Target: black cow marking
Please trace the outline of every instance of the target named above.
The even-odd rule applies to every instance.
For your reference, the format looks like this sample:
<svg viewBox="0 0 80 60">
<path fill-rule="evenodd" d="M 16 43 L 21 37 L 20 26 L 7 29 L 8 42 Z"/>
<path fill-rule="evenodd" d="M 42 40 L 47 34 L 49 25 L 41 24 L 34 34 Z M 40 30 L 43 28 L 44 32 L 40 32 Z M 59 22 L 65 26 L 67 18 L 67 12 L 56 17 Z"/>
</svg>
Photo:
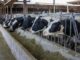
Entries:
<svg viewBox="0 0 80 60">
<path fill-rule="evenodd" d="M 61 23 L 59 22 L 52 24 L 51 29 L 49 29 L 50 34 L 51 33 L 54 32 L 59 31 L 61 27 L 60 26 Z"/>
<path fill-rule="evenodd" d="M 46 19 L 41 19 L 41 17 L 39 17 L 35 22 L 33 26 L 32 27 L 32 31 L 38 32 L 37 31 L 41 30 L 48 25 L 48 21 L 44 20 Z"/>
<path fill-rule="evenodd" d="M 35 17 L 28 16 L 24 22 L 23 21 L 22 29 L 24 30 L 30 28 L 34 22 L 35 18 Z"/>
<path fill-rule="evenodd" d="M 67 20 L 62 20 L 62 21 L 59 20 L 59 21 L 52 24 L 51 27 L 49 28 L 49 33 L 56 33 L 57 31 L 60 31 L 61 29 L 63 29 L 63 32 L 66 35 L 70 36 L 70 19 L 67 19 Z M 71 36 L 74 36 L 75 35 L 75 33 L 73 28 L 73 23 L 71 22 Z M 74 21 L 76 22 L 77 28 L 78 29 L 78 33 L 80 33 L 80 28 L 79 27 L 80 26 L 80 23 L 77 20 Z M 66 26 L 65 26 L 65 21 L 66 21 Z M 63 26 L 62 28 L 61 26 Z M 65 30 L 66 29 L 66 30 Z M 66 31 L 66 32 L 65 32 Z"/>
<path fill-rule="evenodd" d="M 17 30 L 17 28 L 22 26 L 24 19 L 23 17 L 16 17 L 18 18 L 14 18 L 11 22 L 10 27 L 10 31 L 15 31 L 16 28 Z"/>
</svg>

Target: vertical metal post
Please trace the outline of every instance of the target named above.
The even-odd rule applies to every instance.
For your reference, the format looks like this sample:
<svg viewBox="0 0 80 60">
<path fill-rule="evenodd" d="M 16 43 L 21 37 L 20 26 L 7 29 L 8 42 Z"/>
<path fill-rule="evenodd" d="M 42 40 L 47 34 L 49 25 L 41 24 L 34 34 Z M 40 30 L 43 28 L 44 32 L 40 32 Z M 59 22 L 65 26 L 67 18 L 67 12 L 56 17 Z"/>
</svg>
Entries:
<svg viewBox="0 0 80 60">
<path fill-rule="evenodd" d="M 8 6 L 6 7 L 7 9 L 6 13 L 7 11 L 7 20 L 9 18 L 8 13 Z"/>
<path fill-rule="evenodd" d="M 49 7 L 49 13 L 51 13 L 51 9 Z"/>
<path fill-rule="evenodd" d="M 10 16 L 11 14 L 10 19 L 11 19 L 13 15 L 13 10 L 12 12 L 13 5 L 13 3 L 10 7 Z"/>
<path fill-rule="evenodd" d="M 27 2 L 26 1 L 28 0 L 23 0 L 23 4 L 24 2 L 23 7 L 23 8 L 24 20 L 26 19 L 26 14 L 28 13 L 26 8 Z"/>
<path fill-rule="evenodd" d="M 67 13 L 69 13 L 69 6 L 67 4 Z"/>
<path fill-rule="evenodd" d="M 5 6 L 3 9 L 3 12 L 5 15 L 4 17 L 6 17 L 6 8 Z M 6 21 L 6 18 L 5 19 Z"/>
<path fill-rule="evenodd" d="M 77 40 L 79 39 L 79 37 L 78 34 L 79 36 L 77 26 L 75 20 L 74 21 L 75 17 L 72 13 L 72 17 L 73 27 L 75 34 L 75 40 Z M 75 53 L 77 50 L 76 51 L 77 43 L 76 41 L 75 41 Z"/>
<path fill-rule="evenodd" d="M 7 15 L 8 13 L 8 5 L 7 7 Z"/>
<path fill-rule="evenodd" d="M 55 5 L 55 0 L 53 0 L 53 4 L 54 8 L 53 6 L 53 11 L 55 14 L 56 10 Z"/>
</svg>

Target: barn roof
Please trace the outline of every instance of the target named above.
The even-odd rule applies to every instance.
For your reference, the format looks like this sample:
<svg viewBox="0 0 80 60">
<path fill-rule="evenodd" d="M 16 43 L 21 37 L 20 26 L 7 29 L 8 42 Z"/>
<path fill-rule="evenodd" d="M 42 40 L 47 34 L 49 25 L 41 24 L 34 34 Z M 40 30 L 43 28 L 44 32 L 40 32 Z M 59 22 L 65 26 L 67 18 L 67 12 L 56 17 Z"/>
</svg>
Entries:
<svg viewBox="0 0 80 60">
<path fill-rule="evenodd" d="M 4 0 L 4 5 L 10 5 L 17 1 L 18 0 Z"/>
</svg>

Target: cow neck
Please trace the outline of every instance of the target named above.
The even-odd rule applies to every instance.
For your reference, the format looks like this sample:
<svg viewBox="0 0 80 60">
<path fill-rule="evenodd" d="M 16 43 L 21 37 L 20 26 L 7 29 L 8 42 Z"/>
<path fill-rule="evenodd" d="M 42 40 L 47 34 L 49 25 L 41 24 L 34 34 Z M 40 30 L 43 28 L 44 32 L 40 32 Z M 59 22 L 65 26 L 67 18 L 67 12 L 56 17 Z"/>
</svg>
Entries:
<svg viewBox="0 0 80 60">
<path fill-rule="evenodd" d="M 61 20 L 59 21 L 62 26 L 63 24 L 63 20 Z"/>
</svg>

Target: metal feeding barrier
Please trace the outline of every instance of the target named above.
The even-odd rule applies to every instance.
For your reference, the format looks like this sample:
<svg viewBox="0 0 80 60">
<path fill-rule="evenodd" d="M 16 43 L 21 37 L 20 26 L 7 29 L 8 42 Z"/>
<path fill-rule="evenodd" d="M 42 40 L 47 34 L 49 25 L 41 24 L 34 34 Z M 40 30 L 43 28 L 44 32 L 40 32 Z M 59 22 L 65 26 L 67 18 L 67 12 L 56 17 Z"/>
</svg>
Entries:
<svg viewBox="0 0 80 60">
<path fill-rule="evenodd" d="M 75 40 L 74 38 L 75 46 L 75 53 L 77 50 L 76 49 L 78 41 L 79 41 L 79 35 L 78 30 L 76 24 L 75 20 L 74 22 L 75 18 L 74 14 L 72 14 L 72 20 L 71 20 L 73 24 L 73 28 L 75 33 Z"/>
<path fill-rule="evenodd" d="M 78 13 L 79 14 L 75 13 L 67 13 L 63 14 L 62 11 L 60 14 L 60 18 L 58 19 L 63 20 L 65 18 L 66 19 L 70 19 L 70 23 L 69 21 L 70 27 L 70 34 L 69 32 L 70 36 L 66 35 L 60 35 L 60 37 L 55 37 L 51 36 L 43 37 L 43 36 L 40 31 L 39 36 L 40 34 L 40 36 L 49 40 L 53 42 L 53 41 L 60 44 L 64 46 L 64 48 L 71 48 L 71 43 L 72 45 L 71 41 L 75 42 L 74 43 L 73 46 L 74 44 L 74 48 L 72 48 L 76 51 L 74 52 L 77 52 L 77 43 L 79 43 L 80 42 L 79 39 L 79 35 L 77 27 L 75 20 L 75 16 L 79 16 L 80 14 Z M 73 25 L 73 29 L 75 34 L 75 38 L 71 37 L 72 33 L 71 35 L 72 31 L 71 32 L 72 29 L 72 27 Z M 65 21 L 65 32 L 66 34 L 66 30 L 67 24 L 65 19 Z"/>
<path fill-rule="evenodd" d="M 79 34 L 78 34 L 77 26 L 76 27 L 75 16 L 80 16 L 80 13 L 62 13 L 62 12 L 59 12 L 59 13 L 50 13 L 50 14 L 45 13 L 45 14 L 38 14 L 38 15 L 35 14 L 28 14 L 26 15 L 27 16 L 27 15 L 43 16 L 43 17 L 51 16 L 51 17 L 58 17 L 59 20 L 70 19 L 70 23 L 69 24 L 70 24 L 70 36 L 67 36 L 67 35 L 63 35 L 59 37 L 48 36 L 46 38 L 52 41 L 56 42 L 64 46 L 64 48 L 68 45 L 68 43 L 70 40 L 73 40 L 75 42 L 75 52 L 77 49 L 76 50 L 77 42 L 76 41 L 78 41 L 79 42 L 79 39 L 78 38 L 80 37 L 78 36 Z M 75 33 L 75 39 L 71 37 L 71 29 L 72 29 L 72 25 Z M 66 27 L 67 27 L 67 23 L 66 23 L 66 20 L 65 20 L 65 33 L 66 33 Z M 38 33 L 38 35 L 40 35 L 42 37 L 44 36 L 41 34 L 41 32 Z M 16 15 L 17 18 L 19 16 L 19 14 Z M 68 46 L 70 48 L 70 45 Z M 65 38 L 66 36 L 67 38 Z M 24 16 L 24 15 L 23 15 Z M 75 41 L 74 40 L 75 40 Z M 70 44 L 70 43 L 69 43 Z"/>
<path fill-rule="evenodd" d="M 76 53 L 77 51 L 77 43 L 79 43 L 80 42 L 79 39 L 79 35 L 77 27 L 75 20 L 75 16 L 80 15 L 80 14 L 76 14 L 70 13 L 72 14 L 69 14 L 68 19 L 70 15 L 71 17 L 69 18 L 71 18 L 70 21 L 70 36 L 68 36 L 67 41 L 64 40 L 64 48 L 66 45 L 66 41 L 67 42 L 72 39 L 74 43 L 74 49 Z M 73 25 L 73 29 L 75 34 L 75 38 L 71 37 L 71 31 L 72 33 L 71 29 L 72 31 L 72 27 Z M 66 31 L 66 26 L 67 28 L 66 19 L 65 21 L 65 33 Z M 62 16 L 65 16 L 61 14 L 61 17 L 62 19 Z M 67 36 L 66 34 L 65 36 Z M 61 19 L 60 19 L 60 20 L 61 20 Z"/>
<path fill-rule="evenodd" d="M 69 14 L 69 16 L 66 16 L 69 18 L 70 15 L 70 36 L 64 35 L 68 37 L 67 40 L 66 42 L 65 43 L 65 39 L 64 42 L 64 46 L 65 48 L 66 44 L 67 41 L 68 42 L 70 40 L 72 40 L 74 43 L 74 49 L 76 53 L 77 51 L 77 43 L 79 43 L 80 45 L 79 35 L 77 26 L 75 20 L 75 16 L 76 16 L 80 15 L 80 14 L 75 13 L 73 14 L 74 13 Z M 75 38 L 71 37 L 71 31 L 72 33 L 71 29 L 72 31 L 72 27 L 73 25 L 73 29 L 75 34 Z M 66 31 L 66 26 L 67 28 L 66 19 L 65 21 L 65 33 Z M 65 16 L 61 14 L 61 19 L 62 17 L 63 16 Z"/>
<path fill-rule="evenodd" d="M 74 45 L 76 46 L 74 48 L 76 53 L 77 52 L 77 42 L 79 43 L 79 36 L 78 35 L 80 34 L 78 33 L 77 26 L 76 27 L 75 16 L 80 16 L 80 14 L 79 13 L 62 13 L 61 11 L 60 13 L 51 13 L 51 14 L 47 14 L 46 12 L 45 14 L 38 14 L 38 15 L 35 14 L 32 14 L 32 15 L 35 15 L 35 16 L 43 16 L 43 17 L 51 16 L 53 18 L 53 17 L 58 17 L 59 20 L 70 19 L 70 23 L 69 24 L 70 24 L 70 36 L 67 35 L 60 35 L 60 37 L 47 36 L 47 37 L 44 37 L 41 32 L 37 33 L 37 35 L 38 35 L 51 41 L 62 45 L 62 46 L 64 46 L 64 50 L 65 48 L 71 48 L 70 46 L 72 45 L 69 42 L 70 42 L 70 40 L 74 41 Z M 71 37 L 71 30 L 73 25 L 74 32 L 75 32 L 75 39 Z M 67 27 L 67 23 L 66 23 L 66 20 L 65 20 L 65 33 L 66 33 L 66 27 Z M 22 13 L 21 15 L 16 15 L 14 14 L 16 17 L 22 16 L 22 15 L 24 16 Z M 27 15 L 31 15 L 31 14 L 26 14 L 26 17 Z M 76 41 L 78 41 L 76 42 Z M 69 43 L 69 44 L 68 44 Z"/>
</svg>

